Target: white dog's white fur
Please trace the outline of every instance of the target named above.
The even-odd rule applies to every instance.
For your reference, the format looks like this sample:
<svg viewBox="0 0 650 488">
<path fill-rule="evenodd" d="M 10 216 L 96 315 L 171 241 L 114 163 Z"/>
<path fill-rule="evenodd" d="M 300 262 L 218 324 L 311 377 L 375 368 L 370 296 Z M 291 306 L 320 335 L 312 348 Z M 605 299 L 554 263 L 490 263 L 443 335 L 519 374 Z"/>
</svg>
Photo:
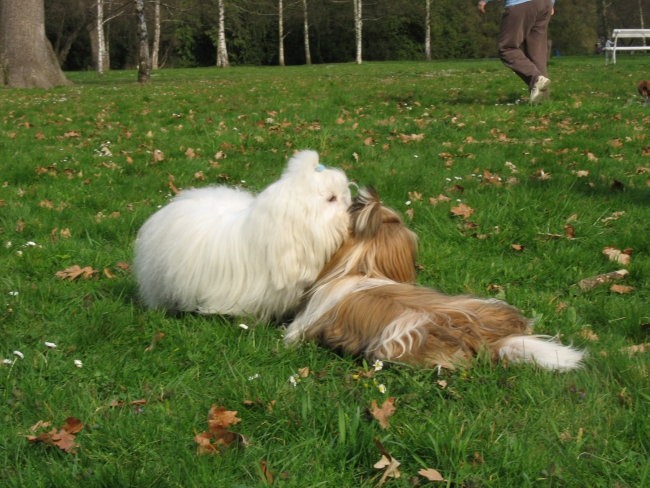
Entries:
<svg viewBox="0 0 650 488">
<path fill-rule="evenodd" d="M 343 171 L 322 166 L 315 151 L 302 151 L 291 158 L 281 178 L 256 196 L 244 190 L 220 186 L 181 191 L 172 201 L 149 218 L 140 229 L 136 240 L 134 266 L 141 297 L 147 307 L 152 308 L 213 314 L 244 315 L 264 320 L 282 317 L 296 308 L 305 289 L 315 281 L 320 270 L 342 243 L 348 232 L 350 196 L 349 183 Z"/>
</svg>

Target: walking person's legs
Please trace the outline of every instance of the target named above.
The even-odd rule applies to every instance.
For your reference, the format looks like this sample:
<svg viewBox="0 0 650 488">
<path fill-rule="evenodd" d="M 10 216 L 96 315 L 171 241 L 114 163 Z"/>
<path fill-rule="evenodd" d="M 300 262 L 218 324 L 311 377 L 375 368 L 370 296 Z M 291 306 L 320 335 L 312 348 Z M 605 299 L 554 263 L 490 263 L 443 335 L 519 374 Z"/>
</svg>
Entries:
<svg viewBox="0 0 650 488">
<path fill-rule="evenodd" d="M 548 92 L 550 81 L 546 76 L 547 48 L 547 34 L 548 24 L 551 14 L 551 0 L 532 0 L 505 9 L 501 21 L 500 33 L 498 39 L 499 56 L 503 63 L 521 78 L 527 85 L 531 92 L 530 102 L 536 102 L 545 96 Z"/>
</svg>

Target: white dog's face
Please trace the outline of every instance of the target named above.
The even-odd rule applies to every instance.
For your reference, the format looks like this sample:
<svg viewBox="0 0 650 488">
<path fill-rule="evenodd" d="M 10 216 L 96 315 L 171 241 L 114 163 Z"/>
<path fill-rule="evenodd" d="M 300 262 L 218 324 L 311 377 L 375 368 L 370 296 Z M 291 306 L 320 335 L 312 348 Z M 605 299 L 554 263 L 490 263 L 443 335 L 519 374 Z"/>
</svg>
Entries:
<svg viewBox="0 0 650 488">
<path fill-rule="evenodd" d="M 330 168 L 326 168 L 320 174 L 321 178 L 316 180 L 317 188 L 315 193 L 321 198 L 324 203 L 323 207 L 325 215 L 323 216 L 328 220 L 344 214 L 347 221 L 348 210 L 352 202 L 349 184 L 346 176 L 341 170 Z"/>
</svg>

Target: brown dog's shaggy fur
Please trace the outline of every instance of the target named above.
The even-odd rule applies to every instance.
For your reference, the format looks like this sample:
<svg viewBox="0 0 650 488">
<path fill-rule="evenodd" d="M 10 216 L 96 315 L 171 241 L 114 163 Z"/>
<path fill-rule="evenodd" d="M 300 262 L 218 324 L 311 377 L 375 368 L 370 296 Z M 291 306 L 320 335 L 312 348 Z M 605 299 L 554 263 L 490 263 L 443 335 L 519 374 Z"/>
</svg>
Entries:
<svg viewBox="0 0 650 488">
<path fill-rule="evenodd" d="M 650 81 L 646 80 L 642 80 L 638 85 L 637 88 L 639 93 L 644 99 L 645 103 L 643 104 L 648 105 L 650 104 Z"/>
<path fill-rule="evenodd" d="M 325 345 L 354 354 L 364 354 L 370 359 L 396 361 L 423 366 L 440 366 L 452 368 L 476 355 L 480 350 L 487 349 L 495 360 L 502 358 L 515 362 L 534 362 L 548 369 L 567 370 L 579 367 L 583 353 L 546 337 L 531 336 L 530 320 L 521 315 L 517 309 L 502 301 L 468 296 L 448 296 L 432 289 L 414 285 L 417 238 L 404 224 L 396 212 L 381 205 L 378 195 L 371 189 L 362 189 L 351 209 L 352 228 L 348 239 L 325 267 L 308 295 L 308 300 L 301 312 L 288 327 L 285 339 L 288 344 L 303 340 L 315 340 Z"/>
</svg>

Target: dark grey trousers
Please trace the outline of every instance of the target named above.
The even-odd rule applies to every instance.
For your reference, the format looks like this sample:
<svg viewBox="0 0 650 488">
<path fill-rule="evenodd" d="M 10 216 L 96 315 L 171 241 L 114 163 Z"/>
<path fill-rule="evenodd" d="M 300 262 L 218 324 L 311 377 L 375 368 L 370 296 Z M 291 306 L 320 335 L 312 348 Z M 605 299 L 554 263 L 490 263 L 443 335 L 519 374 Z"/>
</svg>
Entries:
<svg viewBox="0 0 650 488">
<path fill-rule="evenodd" d="M 552 0 L 531 0 L 505 9 L 501 21 L 500 33 L 498 39 L 499 57 L 506 66 L 512 70 L 531 88 L 538 75 L 547 75 L 548 46 L 547 41 L 548 26 L 553 5 Z"/>
</svg>

